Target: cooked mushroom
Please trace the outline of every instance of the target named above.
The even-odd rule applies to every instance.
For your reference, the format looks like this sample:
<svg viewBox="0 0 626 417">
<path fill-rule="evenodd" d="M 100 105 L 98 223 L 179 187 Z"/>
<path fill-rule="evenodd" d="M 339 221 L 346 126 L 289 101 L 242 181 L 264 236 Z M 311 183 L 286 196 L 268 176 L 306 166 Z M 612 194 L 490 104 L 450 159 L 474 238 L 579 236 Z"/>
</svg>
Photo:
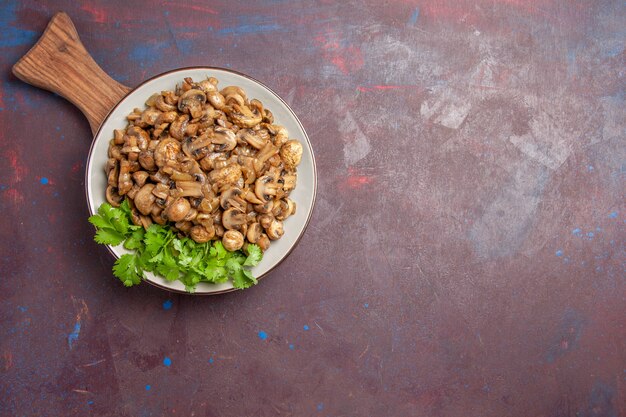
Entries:
<svg viewBox="0 0 626 417">
<path fill-rule="evenodd" d="M 131 189 L 133 184 L 131 177 L 131 163 L 127 160 L 122 160 L 120 163 L 120 167 L 118 185 L 118 191 L 119 195 L 123 195 L 127 193 Z"/>
<path fill-rule="evenodd" d="M 296 168 L 302 157 L 302 145 L 297 141 L 289 139 L 287 130 L 274 122 L 274 115 L 258 100 L 248 98 L 244 90 L 237 86 L 228 86 L 219 90 L 217 80 L 212 77 L 197 83 L 188 77 L 173 91 L 163 91 L 148 98 L 145 110 L 135 109 L 127 117 L 127 128 L 115 130 L 109 146 L 105 170 L 108 184 L 105 196 L 111 205 L 119 206 L 125 197 L 130 203 L 133 222 L 146 228 L 153 224 L 168 225 L 179 234 L 201 243 L 220 238 L 228 250 L 239 250 L 246 242 L 257 244 L 264 251 L 284 233 L 283 221 L 295 213 L 295 203 L 287 197 L 296 186 Z"/>
<path fill-rule="evenodd" d="M 289 140 L 283 144 L 280 150 L 280 154 L 286 169 L 295 169 L 301 161 L 303 150 L 301 143 L 295 140 Z"/>
<path fill-rule="evenodd" d="M 235 251 L 241 249 L 244 243 L 244 238 L 241 232 L 234 230 L 229 230 L 224 233 L 222 240 L 223 245 L 226 250 L 231 251 Z"/>
<path fill-rule="evenodd" d="M 241 228 L 246 222 L 246 214 L 240 210 L 233 208 L 231 208 L 224 211 L 221 222 L 223 226 L 227 229 L 232 230 L 237 230 Z"/>
<path fill-rule="evenodd" d="M 257 240 L 256 244 L 260 247 L 262 251 L 266 251 L 269 247 L 270 245 L 270 241 L 267 235 L 265 233 L 260 236 L 261 237 Z"/>
<path fill-rule="evenodd" d="M 215 150 L 220 152 L 225 151 L 230 151 L 234 149 L 237 144 L 236 136 L 233 131 L 222 127 L 216 127 L 210 142 L 214 144 L 218 145 Z"/>
<path fill-rule="evenodd" d="M 282 221 L 277 220 L 273 220 L 270 225 L 266 229 L 267 236 L 272 240 L 276 240 L 283 236 L 284 232 L 283 225 Z"/>
<path fill-rule="evenodd" d="M 181 112 L 190 114 L 192 118 L 200 117 L 202 113 L 202 106 L 207 100 L 207 96 L 203 91 L 196 89 L 190 89 L 183 94 L 180 98 L 178 104 L 178 108 Z"/>
<path fill-rule="evenodd" d="M 144 185 L 140 189 L 135 196 L 134 201 L 135 206 L 142 214 L 147 215 L 151 213 L 156 198 L 153 192 L 155 185 L 150 183 Z"/>
<path fill-rule="evenodd" d="M 220 204 L 222 209 L 226 210 L 233 207 L 243 212 L 245 211 L 246 206 L 246 202 L 242 197 L 243 192 L 240 188 L 236 187 L 232 187 L 221 193 Z"/>
<path fill-rule="evenodd" d="M 158 167 L 164 167 L 168 161 L 176 161 L 178 155 L 181 149 L 179 142 L 172 138 L 168 138 L 159 142 L 155 150 L 154 155 L 155 162 Z"/>
<path fill-rule="evenodd" d="M 256 243 L 259 239 L 263 233 L 263 229 L 259 223 L 256 222 L 251 224 L 248 228 L 246 236 L 248 241 L 252 243 Z"/>
<path fill-rule="evenodd" d="M 230 116 L 235 124 L 242 128 L 251 128 L 255 126 L 261 122 L 263 116 L 256 111 L 252 110 L 245 105 L 233 104 L 232 107 L 232 112 L 230 112 Z"/>
<path fill-rule="evenodd" d="M 191 208 L 189 201 L 185 198 L 180 197 L 170 204 L 165 210 L 165 214 L 170 221 L 174 222 L 178 222 L 184 219 L 187 214 Z"/>
<path fill-rule="evenodd" d="M 273 181 L 275 181 L 273 177 L 269 175 L 265 175 L 257 179 L 255 183 L 255 193 L 258 198 L 264 201 L 270 201 L 274 195 L 275 196 L 280 186 Z"/>
<path fill-rule="evenodd" d="M 124 198 L 123 196 L 120 196 L 116 188 L 110 185 L 106 188 L 106 200 L 114 207 L 119 207 Z"/>
<path fill-rule="evenodd" d="M 215 229 L 211 226 L 210 230 L 204 226 L 200 225 L 192 226 L 189 232 L 190 236 L 195 242 L 199 243 L 203 243 L 207 242 L 212 239 L 215 234 Z"/>
<path fill-rule="evenodd" d="M 149 174 L 145 171 L 137 171 L 132 174 L 133 181 L 140 187 L 144 185 L 146 181 L 149 177 Z"/>
</svg>

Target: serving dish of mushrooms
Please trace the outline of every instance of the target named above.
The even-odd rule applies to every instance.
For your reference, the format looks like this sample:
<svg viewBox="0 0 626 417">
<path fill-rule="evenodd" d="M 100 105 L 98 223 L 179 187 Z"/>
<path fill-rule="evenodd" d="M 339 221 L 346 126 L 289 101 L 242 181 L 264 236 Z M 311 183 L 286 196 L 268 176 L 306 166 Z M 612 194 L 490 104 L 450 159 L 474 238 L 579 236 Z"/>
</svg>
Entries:
<svg viewBox="0 0 626 417">
<path fill-rule="evenodd" d="M 126 198 L 131 204 L 133 223 L 147 227 L 154 223 L 168 226 L 181 235 L 200 243 L 219 239 L 227 250 L 236 251 L 253 242 L 264 251 L 263 260 L 251 272 L 260 279 L 287 257 L 302 236 L 310 218 L 315 199 L 316 175 L 314 158 L 308 137 L 294 113 L 280 97 L 258 81 L 237 72 L 218 68 L 196 67 L 172 71 L 146 81 L 121 100 L 108 115 L 92 143 L 86 176 L 86 184 L 89 207 L 92 214 L 105 201 L 116 207 Z M 148 272 L 145 280 L 168 290 L 186 292 L 180 281 L 169 281 Z M 199 283 L 195 294 L 211 294 L 233 290 L 232 283 Z M 130 251 L 121 246 L 108 247 L 117 258 Z"/>
<path fill-rule="evenodd" d="M 296 188 L 298 167 L 304 149 L 298 140 L 290 138 L 286 128 L 274 123 L 274 115 L 258 99 L 250 99 L 240 86 L 227 86 L 220 89 L 216 77 L 210 77 L 197 82 L 187 76 L 175 89 L 154 94 L 147 99 L 145 109 L 136 108 L 127 116 L 128 124 L 125 129 L 116 129 L 108 147 L 108 159 L 105 167 L 108 183 L 106 190 L 107 201 L 116 208 L 127 197 L 130 202 L 134 223 L 147 228 L 152 224 L 168 225 L 175 231 L 200 243 L 219 239 L 228 251 L 240 250 L 246 242 L 257 244 L 265 252 L 272 241 L 280 239 L 284 233 L 284 221 L 296 211 L 296 203 L 288 196 Z"/>
</svg>

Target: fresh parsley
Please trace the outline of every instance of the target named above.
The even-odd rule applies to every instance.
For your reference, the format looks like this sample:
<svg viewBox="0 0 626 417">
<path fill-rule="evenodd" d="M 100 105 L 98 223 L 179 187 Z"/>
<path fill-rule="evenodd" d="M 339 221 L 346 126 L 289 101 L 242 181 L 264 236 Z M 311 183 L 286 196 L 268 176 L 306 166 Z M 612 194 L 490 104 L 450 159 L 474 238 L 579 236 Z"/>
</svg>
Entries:
<svg viewBox="0 0 626 417">
<path fill-rule="evenodd" d="M 225 249 L 220 241 L 197 243 L 188 237 L 180 238 L 167 226 L 153 224 L 147 230 L 132 223 L 131 210 L 126 199 L 118 209 L 104 202 L 98 209 L 98 213 L 87 220 L 97 228 L 94 239 L 97 243 L 115 246 L 122 244 L 126 249 L 134 251 L 119 258 L 113 266 L 113 274 L 120 279 L 125 286 L 137 285 L 144 279 L 146 270 L 171 281 L 180 280 L 189 292 L 194 292 L 198 282 L 221 283 L 232 280 L 234 287 L 240 289 L 248 288 L 258 282 L 249 270 L 262 260 L 262 250 L 255 244 L 247 244 L 245 255 L 242 251 L 230 252 Z"/>
</svg>

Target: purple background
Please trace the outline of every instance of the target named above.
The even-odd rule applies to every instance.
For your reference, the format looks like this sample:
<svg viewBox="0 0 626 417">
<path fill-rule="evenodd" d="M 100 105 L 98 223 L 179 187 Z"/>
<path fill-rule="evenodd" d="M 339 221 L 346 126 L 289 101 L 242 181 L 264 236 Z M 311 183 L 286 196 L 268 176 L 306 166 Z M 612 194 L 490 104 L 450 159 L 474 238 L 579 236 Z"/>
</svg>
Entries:
<svg viewBox="0 0 626 417">
<path fill-rule="evenodd" d="M 626 414 L 626 329 L 624 226 L 625 133 L 624 76 L 626 9 L 623 1 L 487 0 L 374 1 L 134 2 L 118 1 L 48 1 L 2 2 L 0 21 L 0 158 L 1 264 L 0 415 L 199 416 L 618 416 Z M 309 228 L 293 254 L 255 289 L 216 297 L 193 297 L 170 294 L 146 284 L 127 290 L 111 275 L 112 257 L 92 241 L 93 230 L 88 223 L 83 178 L 91 134 L 84 116 L 63 99 L 25 84 L 10 74 L 10 67 L 32 46 L 55 11 L 69 12 L 87 49 L 109 75 L 130 87 L 161 72 L 183 66 L 210 65 L 236 69 L 265 82 L 290 104 L 306 127 L 316 154 L 319 173 L 318 201 Z"/>
</svg>

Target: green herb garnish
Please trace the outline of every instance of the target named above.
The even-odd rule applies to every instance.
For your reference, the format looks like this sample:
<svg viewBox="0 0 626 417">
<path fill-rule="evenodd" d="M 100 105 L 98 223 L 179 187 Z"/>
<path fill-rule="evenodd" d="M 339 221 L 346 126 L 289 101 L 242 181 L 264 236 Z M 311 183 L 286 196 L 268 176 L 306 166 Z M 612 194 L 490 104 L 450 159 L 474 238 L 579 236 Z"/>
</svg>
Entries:
<svg viewBox="0 0 626 417">
<path fill-rule="evenodd" d="M 225 249 L 220 241 L 198 243 L 187 237 L 180 239 L 169 227 L 153 224 L 147 229 L 133 224 L 129 203 L 125 200 L 118 209 L 104 202 L 98 209 L 98 213 L 88 219 L 97 229 L 94 239 L 97 243 L 115 246 L 122 243 L 126 249 L 135 251 L 134 253 L 122 255 L 113 265 L 113 274 L 120 279 L 125 286 L 138 285 L 145 277 L 144 272 L 149 271 L 161 276 L 170 281 L 181 280 L 188 292 L 194 292 L 198 282 L 223 283 L 231 279 L 235 288 L 242 289 L 247 288 L 257 283 L 250 270 L 262 260 L 262 252 L 258 245 L 248 244 L 246 248 L 247 255 L 240 251 L 230 252 Z"/>
</svg>

